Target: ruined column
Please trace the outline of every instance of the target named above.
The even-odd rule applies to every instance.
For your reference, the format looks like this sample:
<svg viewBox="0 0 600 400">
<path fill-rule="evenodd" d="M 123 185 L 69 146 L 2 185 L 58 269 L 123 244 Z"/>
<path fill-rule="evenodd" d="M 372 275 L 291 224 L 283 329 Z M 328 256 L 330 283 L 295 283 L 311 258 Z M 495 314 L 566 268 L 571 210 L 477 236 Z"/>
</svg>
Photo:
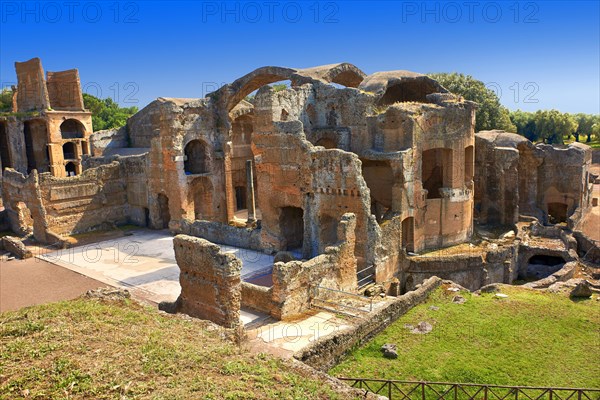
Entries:
<svg viewBox="0 0 600 400">
<path fill-rule="evenodd" d="M 248 216 L 247 223 L 250 224 L 256 221 L 255 212 L 256 214 L 255 206 L 255 202 L 254 187 L 252 165 L 252 160 L 246 160 L 246 172 L 247 188 L 246 192 L 247 198 L 247 204 Z"/>
</svg>

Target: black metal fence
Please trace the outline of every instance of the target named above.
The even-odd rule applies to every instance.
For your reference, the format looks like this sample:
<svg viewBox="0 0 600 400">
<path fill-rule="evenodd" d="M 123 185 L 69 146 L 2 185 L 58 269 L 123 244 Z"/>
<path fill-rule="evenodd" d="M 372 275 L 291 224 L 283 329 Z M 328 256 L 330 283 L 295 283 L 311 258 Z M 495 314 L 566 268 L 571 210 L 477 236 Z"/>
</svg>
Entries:
<svg viewBox="0 0 600 400">
<path fill-rule="evenodd" d="M 510 386 L 475 384 L 432 382 L 423 382 L 379 379 L 351 378 L 340 377 L 340 380 L 348 382 L 352 387 L 364 389 L 376 394 L 386 396 L 391 400 L 497 400 L 512 399 L 547 400 L 600 400 L 600 389 L 568 388 L 532 387 L 522 386 Z"/>
</svg>

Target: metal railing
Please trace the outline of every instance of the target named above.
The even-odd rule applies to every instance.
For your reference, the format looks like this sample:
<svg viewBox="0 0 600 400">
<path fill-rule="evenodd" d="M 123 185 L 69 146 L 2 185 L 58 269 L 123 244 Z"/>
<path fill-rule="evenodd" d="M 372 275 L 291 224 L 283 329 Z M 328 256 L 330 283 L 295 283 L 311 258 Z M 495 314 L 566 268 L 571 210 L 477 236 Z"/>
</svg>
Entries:
<svg viewBox="0 0 600 400">
<path fill-rule="evenodd" d="M 364 270 L 357 271 L 357 280 L 358 288 L 361 289 L 370 284 L 375 282 L 375 267 L 376 266 L 372 265 L 362 269 Z"/>
<path fill-rule="evenodd" d="M 339 380 L 349 382 L 352 387 L 368 390 L 373 393 L 386 396 L 391 400 L 499 400 L 512 399 L 547 400 L 600 400 L 600 389 L 572 388 L 561 388 L 493 385 L 460 383 L 428 382 L 359 378 L 338 377 Z"/>
</svg>

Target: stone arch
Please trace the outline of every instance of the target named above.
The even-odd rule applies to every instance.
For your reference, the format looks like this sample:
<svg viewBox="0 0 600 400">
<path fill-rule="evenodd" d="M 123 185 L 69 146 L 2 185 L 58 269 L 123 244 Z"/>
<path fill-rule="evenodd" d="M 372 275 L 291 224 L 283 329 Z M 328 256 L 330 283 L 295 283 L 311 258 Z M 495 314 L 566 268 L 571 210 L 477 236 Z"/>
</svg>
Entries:
<svg viewBox="0 0 600 400">
<path fill-rule="evenodd" d="M 274 67 L 261 67 L 246 75 L 236 80 L 222 89 L 222 90 L 226 91 L 227 100 L 226 98 L 227 110 L 229 113 L 240 101 L 253 92 L 263 86 L 280 81 L 289 80 L 296 71 L 290 68 Z"/>
<path fill-rule="evenodd" d="M 438 87 L 430 80 L 414 78 L 416 79 L 403 79 L 399 82 L 389 85 L 378 103 L 380 105 L 389 105 L 398 102 L 413 102 L 428 103 L 426 95 L 438 92 Z"/>
<path fill-rule="evenodd" d="M 60 127 L 61 137 L 64 139 L 80 139 L 84 138 L 85 134 L 85 126 L 79 121 L 75 119 L 67 119 L 61 123 Z"/>
<path fill-rule="evenodd" d="M 347 87 L 357 88 L 367 75 L 357 67 L 349 63 L 340 63 L 338 64 L 334 64 L 314 67 L 298 71 L 299 76 L 305 79 L 313 79 L 344 86 Z"/>
<path fill-rule="evenodd" d="M 350 64 L 346 64 L 333 68 L 332 68 L 328 74 L 329 82 L 339 84 L 348 87 L 357 88 L 364 79 L 366 75 L 360 70 L 356 67 Z"/>
<path fill-rule="evenodd" d="M 358 88 L 364 91 L 377 94 L 379 98 L 377 105 L 384 106 L 399 102 L 407 102 L 411 101 L 425 103 L 429 103 L 427 95 L 435 93 L 449 93 L 446 89 L 435 80 L 425 75 L 409 71 L 389 71 L 375 73 L 364 79 Z"/>
<path fill-rule="evenodd" d="M 186 174 L 194 175 L 209 172 L 209 158 L 208 147 L 205 142 L 199 139 L 194 139 L 187 143 L 184 149 L 184 153 L 185 157 L 184 162 L 184 170 Z"/>
</svg>

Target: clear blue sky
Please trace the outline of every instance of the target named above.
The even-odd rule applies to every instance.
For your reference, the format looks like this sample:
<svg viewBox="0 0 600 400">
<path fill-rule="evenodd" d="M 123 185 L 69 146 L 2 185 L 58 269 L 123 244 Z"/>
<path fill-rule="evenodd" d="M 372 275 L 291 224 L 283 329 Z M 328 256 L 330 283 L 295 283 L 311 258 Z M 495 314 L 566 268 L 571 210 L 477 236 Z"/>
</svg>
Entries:
<svg viewBox="0 0 600 400">
<path fill-rule="evenodd" d="M 147 1 L 101 2 L 79 1 L 38 2 L 2 1 L 0 12 L 0 82 L 5 86 L 15 82 L 14 62 L 40 57 L 46 70 L 78 69 L 86 92 L 104 97 L 112 97 L 123 105 L 145 105 L 157 97 L 202 97 L 218 85 L 232 81 L 260 66 L 274 65 L 300 68 L 339 62 L 351 62 L 368 73 L 384 70 L 404 69 L 420 72 L 459 72 L 470 74 L 501 91 L 501 102 L 510 109 L 554 108 L 567 112 L 600 113 L 600 10 L 598 1 L 580 2 L 540 1 L 530 2 L 461 1 L 451 2 L 376 2 L 344 1 L 302 2 L 281 0 L 246 2 L 153 2 Z"/>
</svg>

